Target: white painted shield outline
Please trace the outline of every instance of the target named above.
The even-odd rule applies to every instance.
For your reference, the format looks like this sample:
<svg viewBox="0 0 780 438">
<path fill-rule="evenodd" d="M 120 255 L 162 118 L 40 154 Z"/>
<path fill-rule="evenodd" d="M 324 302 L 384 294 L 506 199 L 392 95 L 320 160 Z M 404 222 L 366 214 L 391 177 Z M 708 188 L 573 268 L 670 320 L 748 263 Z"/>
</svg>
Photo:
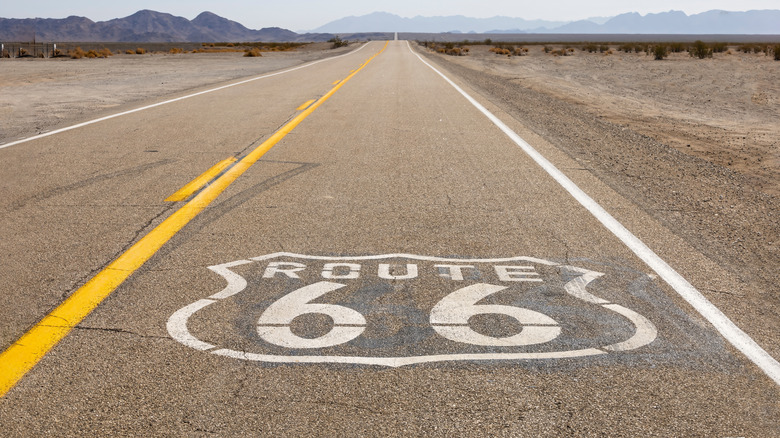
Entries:
<svg viewBox="0 0 780 438">
<path fill-rule="evenodd" d="M 390 254 L 371 256 L 345 257 L 335 257 L 315 256 L 281 252 L 252 258 L 248 260 L 240 260 L 208 267 L 209 269 L 225 278 L 227 285 L 223 290 L 207 298 L 199 300 L 176 311 L 167 321 L 167 330 L 174 339 L 188 347 L 222 356 L 245 360 L 279 363 L 345 363 L 397 367 L 414 364 L 456 360 L 465 361 L 496 360 L 530 360 L 572 358 L 602 355 L 610 353 L 633 350 L 649 344 L 657 338 L 657 330 L 653 323 L 641 315 L 623 306 L 609 302 L 586 291 L 587 284 L 605 274 L 594 271 L 530 257 L 518 257 L 494 259 L 458 259 L 431 257 L 406 254 Z M 187 328 L 188 319 L 198 311 L 221 300 L 232 296 L 244 290 L 248 284 L 244 278 L 229 269 L 233 267 L 281 257 L 316 260 L 337 261 L 377 260 L 399 258 L 434 262 L 473 263 L 500 263 L 522 261 L 561 268 L 571 272 L 582 273 L 564 285 L 565 291 L 570 295 L 583 301 L 601 306 L 606 309 L 617 313 L 629 320 L 636 328 L 634 335 L 628 339 L 621 342 L 597 348 L 538 353 L 495 353 L 473 354 L 450 354 L 404 357 L 319 356 L 287 356 L 259 354 L 219 348 L 214 345 L 195 338 Z"/>
</svg>

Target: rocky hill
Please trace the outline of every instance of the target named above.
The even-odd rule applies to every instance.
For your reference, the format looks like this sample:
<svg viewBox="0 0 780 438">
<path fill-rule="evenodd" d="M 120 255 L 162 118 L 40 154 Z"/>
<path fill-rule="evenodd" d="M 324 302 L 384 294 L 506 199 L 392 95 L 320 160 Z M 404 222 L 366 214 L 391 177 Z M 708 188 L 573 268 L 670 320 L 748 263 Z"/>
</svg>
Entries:
<svg viewBox="0 0 780 438">
<path fill-rule="evenodd" d="M 129 16 L 101 22 L 95 22 L 87 18 L 74 16 L 62 19 L 10 19 L 0 18 L 0 41 L 23 41 L 74 42 L 211 42 L 237 41 L 246 42 L 255 41 L 276 42 L 323 41 L 333 37 L 328 34 L 300 34 L 284 29 L 275 27 L 252 30 L 238 23 L 209 12 L 203 12 L 192 20 L 170 14 L 147 10 L 143 10 Z"/>
</svg>

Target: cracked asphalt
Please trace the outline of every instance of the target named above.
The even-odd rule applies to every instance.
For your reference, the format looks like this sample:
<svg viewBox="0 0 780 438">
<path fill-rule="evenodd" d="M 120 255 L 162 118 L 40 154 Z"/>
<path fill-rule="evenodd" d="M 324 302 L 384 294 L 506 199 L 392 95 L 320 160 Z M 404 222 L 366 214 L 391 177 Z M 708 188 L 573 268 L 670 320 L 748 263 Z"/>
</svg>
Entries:
<svg viewBox="0 0 780 438">
<path fill-rule="evenodd" d="M 734 348 L 701 316 L 492 123 L 415 55 L 405 41 L 391 41 L 385 50 L 368 63 L 168 241 L 31 369 L 0 401 L 0 428 L 6 436 L 144 435 L 385 436 L 780 436 L 780 392 L 776 383 Z M 163 200 L 222 159 L 244 157 L 298 114 L 301 103 L 320 98 L 385 45 L 375 41 L 359 51 L 306 68 L 146 110 L 0 150 L 0 278 L 0 347 L 5 350 L 69 295 L 184 205 Z M 433 57 L 425 57 L 530 144 L 701 291 L 727 291 L 706 295 L 775 358 L 779 347 L 770 327 L 777 323 L 776 300 L 754 295 L 743 301 L 745 285 L 733 272 L 728 257 L 719 258 L 644 206 L 636 193 L 582 164 L 554 126 L 569 110 L 556 101 L 547 115 L 530 118 L 521 108 L 539 101 L 497 99 L 488 81 Z"/>
</svg>

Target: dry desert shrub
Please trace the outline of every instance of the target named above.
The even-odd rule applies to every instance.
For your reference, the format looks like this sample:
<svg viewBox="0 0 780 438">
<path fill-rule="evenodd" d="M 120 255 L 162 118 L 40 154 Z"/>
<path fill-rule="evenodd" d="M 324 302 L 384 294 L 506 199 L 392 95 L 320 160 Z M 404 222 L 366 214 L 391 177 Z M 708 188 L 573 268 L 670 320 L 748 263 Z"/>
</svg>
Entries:
<svg viewBox="0 0 780 438">
<path fill-rule="evenodd" d="M 135 49 L 135 53 L 141 55 L 146 53 L 146 49 L 140 47 Z"/>
<path fill-rule="evenodd" d="M 654 57 L 655 60 L 662 60 L 668 57 L 668 49 L 666 45 L 661 44 L 657 44 L 653 49 Z"/>
<path fill-rule="evenodd" d="M 739 50 L 745 53 L 750 53 L 752 52 L 756 54 L 760 53 L 765 50 L 761 45 L 753 44 L 744 44 L 739 47 Z"/>
<path fill-rule="evenodd" d="M 560 49 L 556 49 L 551 51 L 550 54 L 551 54 L 555 56 L 573 56 L 574 54 L 574 49 L 572 48 L 564 48 Z"/>
<path fill-rule="evenodd" d="M 588 51 L 589 53 L 593 53 L 598 51 L 598 45 L 597 45 L 593 43 L 588 43 L 582 46 L 582 51 Z"/>
<path fill-rule="evenodd" d="M 726 43 L 718 42 L 712 44 L 712 49 L 713 53 L 723 53 L 727 51 L 728 47 Z"/>
<path fill-rule="evenodd" d="M 346 40 L 342 40 L 339 36 L 336 36 L 327 41 L 328 42 L 332 43 L 332 49 L 334 49 L 346 46 L 350 43 Z"/>
<path fill-rule="evenodd" d="M 469 51 L 469 47 L 463 47 L 459 44 L 451 42 L 444 43 L 444 45 L 439 45 L 438 43 L 427 41 L 420 41 L 419 44 L 437 53 L 444 54 L 452 56 L 465 56 Z"/>
<path fill-rule="evenodd" d="M 502 46 L 496 46 L 488 50 L 498 55 L 506 55 L 511 56 L 513 53 L 515 49 L 513 46 L 506 47 Z"/>
<path fill-rule="evenodd" d="M 780 45 L 776 45 L 773 47 L 774 59 L 776 61 L 780 61 Z"/>
<path fill-rule="evenodd" d="M 246 50 L 234 47 L 226 47 L 228 46 L 220 47 L 215 47 L 209 46 L 207 47 L 193 50 L 192 53 L 234 53 L 239 52 L 244 53 Z"/>
<path fill-rule="evenodd" d="M 528 53 L 528 49 L 524 47 L 519 47 L 515 48 L 512 54 L 515 56 L 526 56 Z"/>
<path fill-rule="evenodd" d="M 283 43 L 272 42 L 266 43 L 259 42 L 255 43 L 245 43 L 245 45 L 254 45 L 260 48 L 264 51 L 294 51 L 299 47 L 305 45 L 306 43 L 283 42 Z"/>
<path fill-rule="evenodd" d="M 713 50 L 707 44 L 700 40 L 697 40 L 689 50 L 690 56 L 693 57 L 698 57 L 699 59 L 712 58 L 713 56 Z"/>
<path fill-rule="evenodd" d="M 631 53 L 632 51 L 635 53 L 639 53 L 643 51 L 647 51 L 647 47 L 640 43 L 624 43 L 618 47 L 617 51 L 622 51 L 626 53 Z"/>
<path fill-rule="evenodd" d="M 170 54 L 180 54 L 185 52 L 186 51 L 182 48 L 171 48 L 169 51 Z"/>
<path fill-rule="evenodd" d="M 111 56 L 114 54 L 109 50 L 111 49 L 104 48 L 98 51 L 93 49 L 88 51 L 89 52 L 84 53 L 84 57 L 92 59 L 97 58 L 106 58 Z"/>
<path fill-rule="evenodd" d="M 85 56 L 85 52 L 80 48 L 82 47 L 76 47 L 75 49 L 69 52 L 71 58 L 74 59 L 80 59 L 84 57 Z"/>
<path fill-rule="evenodd" d="M 259 48 L 255 47 L 247 51 L 246 49 L 246 51 L 244 55 L 246 57 L 261 57 L 262 55 Z"/>
</svg>

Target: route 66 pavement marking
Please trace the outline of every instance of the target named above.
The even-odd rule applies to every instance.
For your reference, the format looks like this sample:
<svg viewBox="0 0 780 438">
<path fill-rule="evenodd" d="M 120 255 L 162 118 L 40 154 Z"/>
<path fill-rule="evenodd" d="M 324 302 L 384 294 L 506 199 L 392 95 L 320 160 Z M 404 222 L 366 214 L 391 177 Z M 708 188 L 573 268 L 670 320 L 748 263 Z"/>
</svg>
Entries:
<svg viewBox="0 0 780 438">
<path fill-rule="evenodd" d="M 344 363 L 396 367 L 414 364 L 445 361 L 477 361 L 538 360 L 585 357 L 633 351 L 652 343 L 658 335 L 656 327 L 649 319 L 625 306 L 602 298 L 587 290 L 604 273 L 530 257 L 516 257 L 485 259 L 456 259 L 404 254 L 351 257 L 332 257 L 276 253 L 208 267 L 228 283 L 223 290 L 179 309 L 168 319 L 167 328 L 172 337 L 186 346 L 216 355 L 251 361 L 283 363 Z M 239 308 L 256 316 L 256 332 L 247 336 L 254 345 L 251 349 L 238 349 L 209 340 L 215 333 L 195 334 L 190 330 L 222 303 L 239 299 L 245 304 Z M 597 337 L 598 341 L 582 347 L 575 330 L 564 330 L 557 320 L 572 312 L 560 312 L 561 308 L 584 307 L 592 319 L 607 319 L 624 334 L 618 340 L 614 335 Z M 377 329 L 370 326 L 381 323 L 388 306 L 375 303 L 396 302 L 389 312 L 400 321 L 401 327 Z M 296 332 L 296 319 L 304 322 L 300 327 L 317 325 L 314 315 L 327 315 L 320 331 L 304 335 Z M 245 265 L 256 271 L 250 282 L 232 269 Z M 414 295 L 432 294 L 440 298 L 435 304 L 418 302 Z M 326 296 L 333 293 L 352 306 L 329 302 Z M 473 319 L 482 318 L 482 331 L 472 328 Z M 253 300 L 250 295 L 268 306 L 245 305 Z M 367 334 L 373 334 L 373 343 L 360 339 Z M 544 312 L 555 312 L 555 319 Z"/>
</svg>

